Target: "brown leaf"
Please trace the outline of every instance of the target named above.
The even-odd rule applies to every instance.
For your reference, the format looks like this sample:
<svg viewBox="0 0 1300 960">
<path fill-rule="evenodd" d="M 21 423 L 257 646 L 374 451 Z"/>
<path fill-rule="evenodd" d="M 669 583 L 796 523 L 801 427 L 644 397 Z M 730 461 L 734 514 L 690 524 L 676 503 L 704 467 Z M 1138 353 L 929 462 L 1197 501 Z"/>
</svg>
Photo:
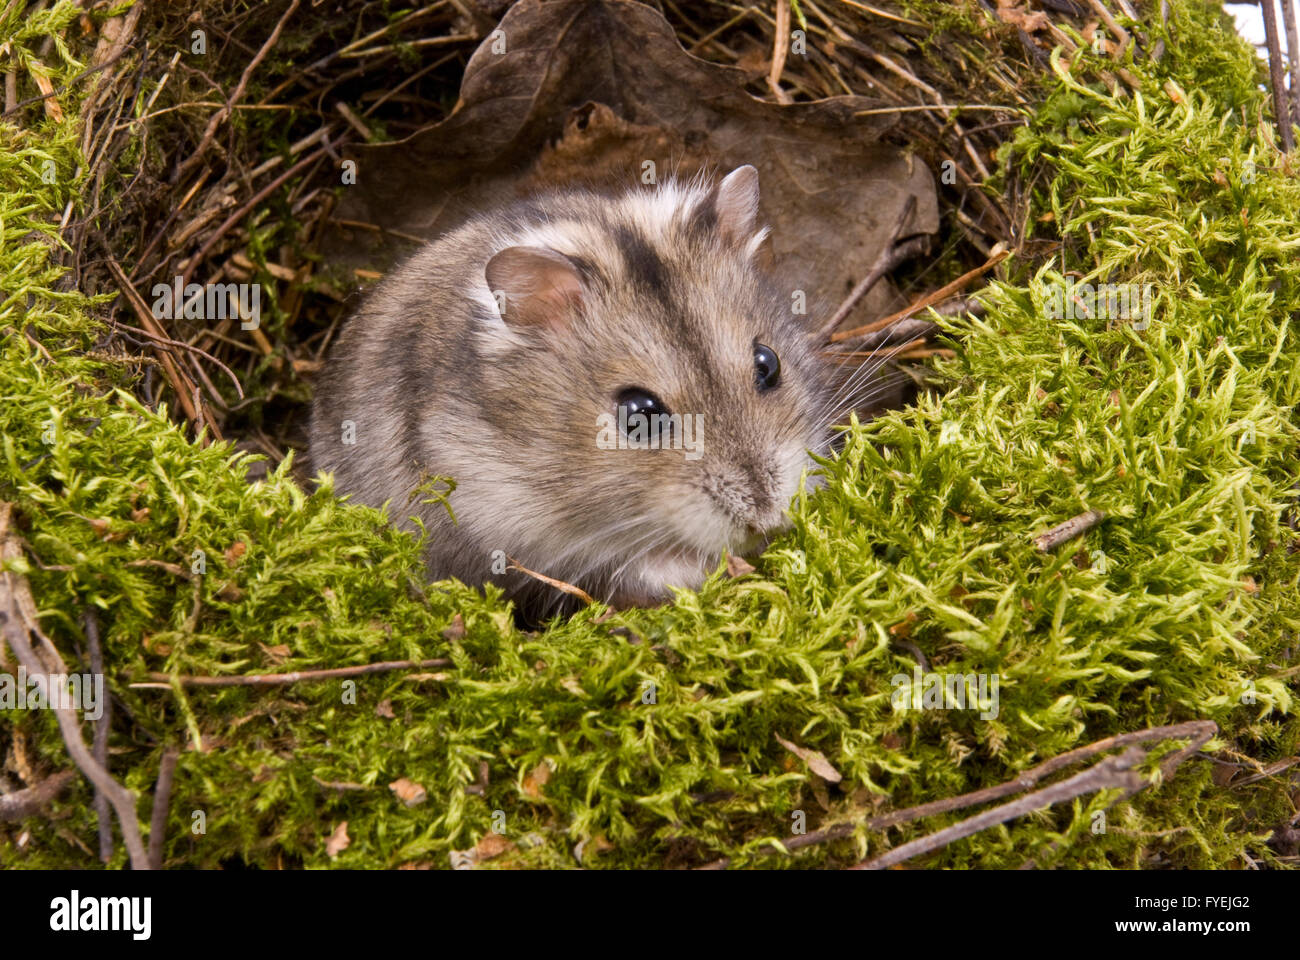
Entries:
<svg viewBox="0 0 1300 960">
<path fill-rule="evenodd" d="M 1223 787 L 1228 785 L 1238 772 L 1239 769 L 1229 764 L 1214 762 L 1211 768 L 1211 775 L 1212 781 L 1216 786 Z"/>
<path fill-rule="evenodd" d="M 1022 8 L 1018 0 L 998 0 L 997 16 L 1001 21 L 1018 27 L 1027 33 L 1032 34 L 1040 30 L 1046 29 L 1049 23 L 1047 16 L 1041 12 L 1028 12 Z"/>
<path fill-rule="evenodd" d="M 539 800 L 542 796 L 542 789 L 549 780 L 552 772 L 550 766 L 546 761 L 542 761 L 524 778 L 523 789 L 528 796 Z"/>
<path fill-rule="evenodd" d="M 729 577 L 735 578 L 749 574 L 754 573 L 756 568 L 741 557 L 728 554 L 726 561 L 726 568 Z"/>
<path fill-rule="evenodd" d="M 934 233 L 939 225 L 933 172 L 881 136 L 900 121 L 897 113 L 862 114 L 889 104 L 869 97 L 846 96 L 786 105 L 761 101 L 748 94 L 744 70 L 705 61 L 684 51 L 669 21 L 649 4 L 625 0 L 519 0 L 469 59 L 455 110 L 445 120 L 394 145 L 345 145 L 344 154 L 370 173 L 346 191 L 338 216 L 424 237 L 440 235 L 486 207 L 550 184 L 580 182 L 597 185 L 639 185 L 645 160 L 654 160 L 660 181 L 673 172 L 685 178 L 708 166 L 722 173 L 748 162 L 761 174 L 761 221 L 773 226 L 771 253 L 801 289 L 840 296 L 863 277 L 887 242 L 910 195 L 918 199 L 908 233 Z M 400 255 L 383 233 L 331 231 L 328 256 L 355 268 Z M 878 316 L 888 311 L 896 290 L 882 281 L 864 298 L 854 315 Z M 501 34 L 509 39 L 506 52 L 495 52 Z"/>
<path fill-rule="evenodd" d="M 271 661 L 278 664 L 291 657 L 291 648 L 286 644 L 279 644 L 272 646 L 268 646 L 259 642 L 258 645 Z"/>
<path fill-rule="evenodd" d="M 42 102 L 45 111 L 50 118 L 57 123 L 61 123 L 65 119 L 57 97 L 53 96 L 55 88 L 45 72 L 46 68 L 38 61 L 32 61 L 29 66 L 31 77 L 45 98 Z"/>
<path fill-rule="evenodd" d="M 408 808 L 417 806 L 427 801 L 427 792 L 424 787 L 406 778 L 401 778 L 389 784 L 389 788 Z"/>
<path fill-rule="evenodd" d="M 839 783 L 842 779 L 841 774 L 835 769 L 821 752 L 800 747 L 776 735 L 776 739 L 785 748 L 804 761 L 813 772 L 823 779 L 831 783 Z"/>
<path fill-rule="evenodd" d="M 480 861 L 491 859 L 514 848 L 514 844 L 503 835 L 495 833 L 487 833 L 476 845 L 475 850 Z"/>
<path fill-rule="evenodd" d="M 828 792 L 825 785 L 825 781 L 820 778 L 813 778 L 810 782 L 810 787 L 816 801 L 824 812 L 830 812 L 830 801 Z"/>
<path fill-rule="evenodd" d="M 917 622 L 918 618 L 915 612 L 909 612 L 902 622 L 889 626 L 889 633 L 894 636 L 906 639 L 911 636 L 912 626 Z"/>
<path fill-rule="evenodd" d="M 330 858 L 334 859 L 351 844 L 351 840 L 347 832 L 348 820 L 339 823 L 326 842 L 325 851 Z"/>
</svg>

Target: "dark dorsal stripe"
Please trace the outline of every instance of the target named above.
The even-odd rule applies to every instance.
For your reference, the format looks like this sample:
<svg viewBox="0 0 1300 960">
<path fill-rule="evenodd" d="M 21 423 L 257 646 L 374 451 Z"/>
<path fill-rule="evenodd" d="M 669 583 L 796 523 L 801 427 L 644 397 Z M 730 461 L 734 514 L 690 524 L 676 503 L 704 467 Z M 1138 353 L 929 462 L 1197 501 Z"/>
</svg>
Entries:
<svg viewBox="0 0 1300 960">
<path fill-rule="evenodd" d="M 627 225 L 619 224 L 614 227 L 615 241 L 624 259 L 629 278 L 645 292 L 667 303 L 669 281 L 667 268 L 658 254 L 644 237 Z"/>
</svg>

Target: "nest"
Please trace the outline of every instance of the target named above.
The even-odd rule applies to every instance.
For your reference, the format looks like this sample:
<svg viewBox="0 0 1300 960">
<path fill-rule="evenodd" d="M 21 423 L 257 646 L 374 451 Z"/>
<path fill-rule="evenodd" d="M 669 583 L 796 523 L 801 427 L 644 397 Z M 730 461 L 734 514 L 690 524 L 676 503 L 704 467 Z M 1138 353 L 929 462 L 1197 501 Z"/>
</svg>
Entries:
<svg viewBox="0 0 1300 960">
<path fill-rule="evenodd" d="M 183 16 L 165 5 L 141 5 L 105 28 L 97 56 L 99 89 L 85 106 L 86 152 L 93 162 L 88 209 L 68 227 L 70 279 L 81 289 L 121 292 L 103 311 L 115 331 L 112 343 L 141 356 L 139 396 L 152 407 L 162 402 L 209 440 L 229 438 L 273 467 L 303 444 L 311 381 L 360 290 L 379 275 L 385 263 L 340 266 L 336 253 L 373 238 L 389 239 L 398 255 L 421 237 L 340 214 L 339 164 L 348 146 L 401 141 L 444 121 L 452 111 L 469 57 L 497 25 L 506 4 L 433 3 L 392 20 L 375 5 L 361 5 L 354 16 L 308 17 L 296 6 L 260 5 L 236 15 L 210 5 Z M 863 98 L 884 141 L 905 148 L 941 176 L 939 242 L 931 258 L 888 263 L 894 284 L 863 322 L 900 310 L 943 282 L 986 262 L 995 250 L 1023 245 L 1024 186 L 988 189 L 998 146 L 1025 121 L 1018 115 L 1034 95 L 1023 79 L 1042 70 L 1060 28 L 1008 18 L 973 35 L 950 34 L 914 18 L 864 6 L 803 4 L 797 22 L 784 2 L 773 11 L 708 2 L 688 11 L 670 2 L 660 8 L 690 56 L 742 70 L 744 92 L 777 105 L 851 95 Z M 239 320 L 155 319 L 152 288 L 178 277 L 216 284 L 258 282 L 263 293 L 262 323 L 244 331 Z M 934 327 L 921 321 L 856 345 L 861 350 L 905 345 L 900 361 L 925 359 L 937 349 L 923 339 Z M 772 37 L 806 29 L 808 55 L 788 57 Z M 1079 18 L 1085 37 L 1097 26 Z"/>
</svg>

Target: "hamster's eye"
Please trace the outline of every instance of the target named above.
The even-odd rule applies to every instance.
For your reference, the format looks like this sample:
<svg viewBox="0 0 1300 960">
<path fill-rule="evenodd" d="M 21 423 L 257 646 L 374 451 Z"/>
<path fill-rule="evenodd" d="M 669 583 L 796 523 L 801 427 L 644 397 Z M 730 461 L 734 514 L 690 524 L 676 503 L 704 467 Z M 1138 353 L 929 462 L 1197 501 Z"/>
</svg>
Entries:
<svg viewBox="0 0 1300 960">
<path fill-rule="evenodd" d="M 618 412 L 620 427 L 624 432 L 636 432 L 648 438 L 656 436 L 659 432 L 662 421 L 661 417 L 668 414 L 668 410 L 654 394 L 640 388 L 626 388 L 618 396 Z"/>
<path fill-rule="evenodd" d="M 755 380 L 759 391 L 767 391 L 778 385 L 780 377 L 780 361 L 778 356 L 772 348 L 755 341 L 754 348 Z"/>
</svg>

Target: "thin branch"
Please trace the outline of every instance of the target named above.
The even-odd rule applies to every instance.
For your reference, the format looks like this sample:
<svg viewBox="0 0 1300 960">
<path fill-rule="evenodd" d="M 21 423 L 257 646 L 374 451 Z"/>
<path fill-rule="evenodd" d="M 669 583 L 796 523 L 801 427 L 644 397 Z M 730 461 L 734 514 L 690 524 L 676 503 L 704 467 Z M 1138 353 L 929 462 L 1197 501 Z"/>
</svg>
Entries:
<svg viewBox="0 0 1300 960">
<path fill-rule="evenodd" d="M 128 53 L 133 51 L 135 47 L 127 47 L 103 62 L 91 67 L 74 77 L 62 86 L 47 93 L 27 98 L 8 107 L 0 114 L 0 118 L 6 117 L 31 104 L 60 96 L 83 79 L 107 68 L 115 63 Z"/>
<path fill-rule="evenodd" d="M 193 407 L 191 397 L 194 385 L 183 371 L 179 369 L 173 357 L 165 350 L 157 348 L 164 374 L 177 397 L 177 401 L 188 419 L 197 425 L 202 419 L 198 410 Z M 120 265 L 111 256 L 104 261 L 118 284 L 121 291 L 142 323 L 147 327 L 158 327 L 157 321 L 129 280 Z M 154 334 L 160 338 L 164 335 L 156 329 Z"/>
<path fill-rule="evenodd" d="M 860 826 L 867 831 L 881 831 L 893 826 L 982 804 L 1027 790 L 1045 778 L 1067 767 L 1115 748 L 1161 740 L 1194 738 L 1195 750 L 1217 734 L 1217 725 L 1211 721 L 1190 721 L 1183 723 L 1117 734 L 1068 751 L 1023 772 L 1011 780 L 965 794 L 950 797 L 860 821 L 839 823 L 812 833 L 793 837 L 782 844 L 786 851 L 794 851 L 810 846 L 851 836 Z M 723 858 L 698 869 L 725 869 L 731 862 L 730 858 Z"/>
<path fill-rule="evenodd" d="M 16 821 L 38 814 L 44 806 L 60 794 L 77 776 L 77 770 L 62 770 L 28 788 L 0 796 L 0 822 Z"/>
<path fill-rule="evenodd" d="M 223 107 L 210 118 L 200 141 L 194 152 L 177 167 L 171 178 L 171 183 L 178 183 L 199 163 L 212 141 L 219 126 L 230 115 L 232 108 L 241 98 L 253 73 L 277 42 L 287 21 L 297 10 L 300 0 L 292 0 L 289 7 L 281 17 L 270 35 L 244 70 L 234 90 Z"/>
<path fill-rule="evenodd" d="M 871 870 L 882 869 L 934 850 L 998 824 L 1072 798 L 1106 789 L 1121 789 L 1127 797 L 1140 790 L 1147 781 L 1133 769 L 1145 758 L 1146 752 L 1134 745 L 1119 756 L 1107 758 L 1091 768 L 1058 783 L 967 819 L 936 832 L 901 845 L 873 859 L 861 862 L 850 868 L 854 870 Z"/>
<path fill-rule="evenodd" d="M 187 285 L 195 269 L 206 257 L 208 253 L 223 236 L 268 196 L 291 178 L 304 170 L 342 142 L 341 137 L 338 142 L 318 148 L 276 178 L 256 193 L 242 206 L 221 223 L 215 231 L 207 238 L 193 258 L 188 263 L 182 273 L 182 284 Z"/>
<path fill-rule="evenodd" d="M 147 674 L 154 683 L 135 683 L 128 685 L 133 688 L 157 689 L 156 684 L 166 685 L 174 679 L 183 686 L 194 687 L 227 687 L 248 686 L 263 687 L 288 685 L 296 683 L 357 676 L 407 669 L 448 666 L 453 662 L 444 658 L 416 661 L 388 661 L 349 667 L 302 671 L 277 674 L 218 676 L 173 676 L 167 673 L 153 672 Z"/>
<path fill-rule="evenodd" d="M 524 567 L 512 558 L 508 557 L 509 563 L 507 569 L 513 569 L 530 577 L 564 592 L 577 597 L 589 605 L 595 602 L 594 598 L 577 586 L 542 574 Z"/>
<path fill-rule="evenodd" d="M 169 746 L 163 751 L 151 814 L 148 855 L 150 867 L 155 870 L 162 869 L 165 838 L 165 830 L 169 807 L 174 772 L 180 751 L 174 744 Z"/>
<path fill-rule="evenodd" d="M 1281 0 L 1283 24 L 1287 40 L 1290 79 L 1289 90 L 1291 104 L 1291 121 L 1300 127 L 1300 38 L 1297 34 L 1296 9 L 1293 0 Z"/>
<path fill-rule="evenodd" d="M 20 551 L 10 532 L 11 504 L 0 502 L 0 584 L 3 588 L 3 602 L 0 606 L 0 623 L 10 647 L 20 662 L 43 690 L 46 700 L 53 708 L 64 742 L 73 761 L 92 784 L 106 794 L 117 815 L 133 869 L 145 870 L 149 867 L 135 811 L 135 796 L 115 780 L 94 758 L 82 739 L 76 711 L 69 707 L 54 707 L 63 700 L 60 692 L 49 689 L 48 674 L 66 675 L 68 671 L 57 650 L 40 629 L 36 612 L 36 605 L 24 578 L 8 569 L 9 562 L 19 558 Z M 42 642 L 42 655 L 38 655 L 29 640 L 29 632 Z"/>
<path fill-rule="evenodd" d="M 789 94 L 781 87 L 780 82 L 786 61 L 788 47 L 790 40 L 790 0 L 776 0 L 776 18 L 773 35 L 773 49 L 771 65 L 767 82 L 769 87 L 779 102 L 785 104 L 793 102 Z"/>
<path fill-rule="evenodd" d="M 1091 509 L 1067 520 L 1034 537 L 1034 545 L 1039 551 L 1046 552 L 1085 533 L 1100 523 L 1107 515 L 1102 511 Z"/>
<path fill-rule="evenodd" d="M 1269 58 L 1269 67 L 1275 114 L 1275 118 L 1281 137 L 1283 151 L 1290 154 L 1294 149 L 1295 145 L 1292 127 L 1292 114 L 1284 85 L 1283 72 L 1283 56 L 1281 50 L 1274 0 L 1262 0 L 1260 6 L 1263 14 L 1266 42 Z"/>
<path fill-rule="evenodd" d="M 156 342 L 183 349 L 199 355 L 210 361 L 224 372 L 232 382 L 239 398 L 243 400 L 245 396 L 239 379 L 229 367 L 211 354 L 189 343 L 172 339 L 116 320 L 109 320 L 113 325 L 147 337 Z"/>
<path fill-rule="evenodd" d="M 995 250 L 993 254 L 984 264 L 964 274 L 948 284 L 923 297 L 904 310 L 865 326 L 844 331 L 834 332 L 829 338 L 829 342 L 839 342 L 886 327 L 897 321 L 909 318 L 916 313 L 951 297 L 962 290 L 974 279 L 989 271 L 1009 255 L 1008 250 Z"/>
<path fill-rule="evenodd" d="M 874 262 L 866 274 L 853 289 L 828 321 L 815 333 L 815 340 L 819 342 L 826 340 L 857 304 L 874 286 L 882 277 L 903 262 L 929 248 L 929 238 L 924 236 L 912 239 L 901 246 L 897 246 L 898 239 L 916 207 L 916 197 L 910 194 L 890 235 Z"/>
<path fill-rule="evenodd" d="M 113 833 L 108 797 L 97 787 L 94 794 L 94 808 L 98 823 L 99 855 L 101 862 L 107 863 L 112 859 L 113 845 Z M 93 754 L 96 760 L 105 770 L 109 770 L 108 747 L 111 719 L 111 697 L 105 695 L 100 717 L 95 723 L 93 739 Z M 97 618 L 93 610 L 87 608 L 83 622 L 89 648 L 91 674 L 104 676 L 104 665 Z"/>
</svg>

